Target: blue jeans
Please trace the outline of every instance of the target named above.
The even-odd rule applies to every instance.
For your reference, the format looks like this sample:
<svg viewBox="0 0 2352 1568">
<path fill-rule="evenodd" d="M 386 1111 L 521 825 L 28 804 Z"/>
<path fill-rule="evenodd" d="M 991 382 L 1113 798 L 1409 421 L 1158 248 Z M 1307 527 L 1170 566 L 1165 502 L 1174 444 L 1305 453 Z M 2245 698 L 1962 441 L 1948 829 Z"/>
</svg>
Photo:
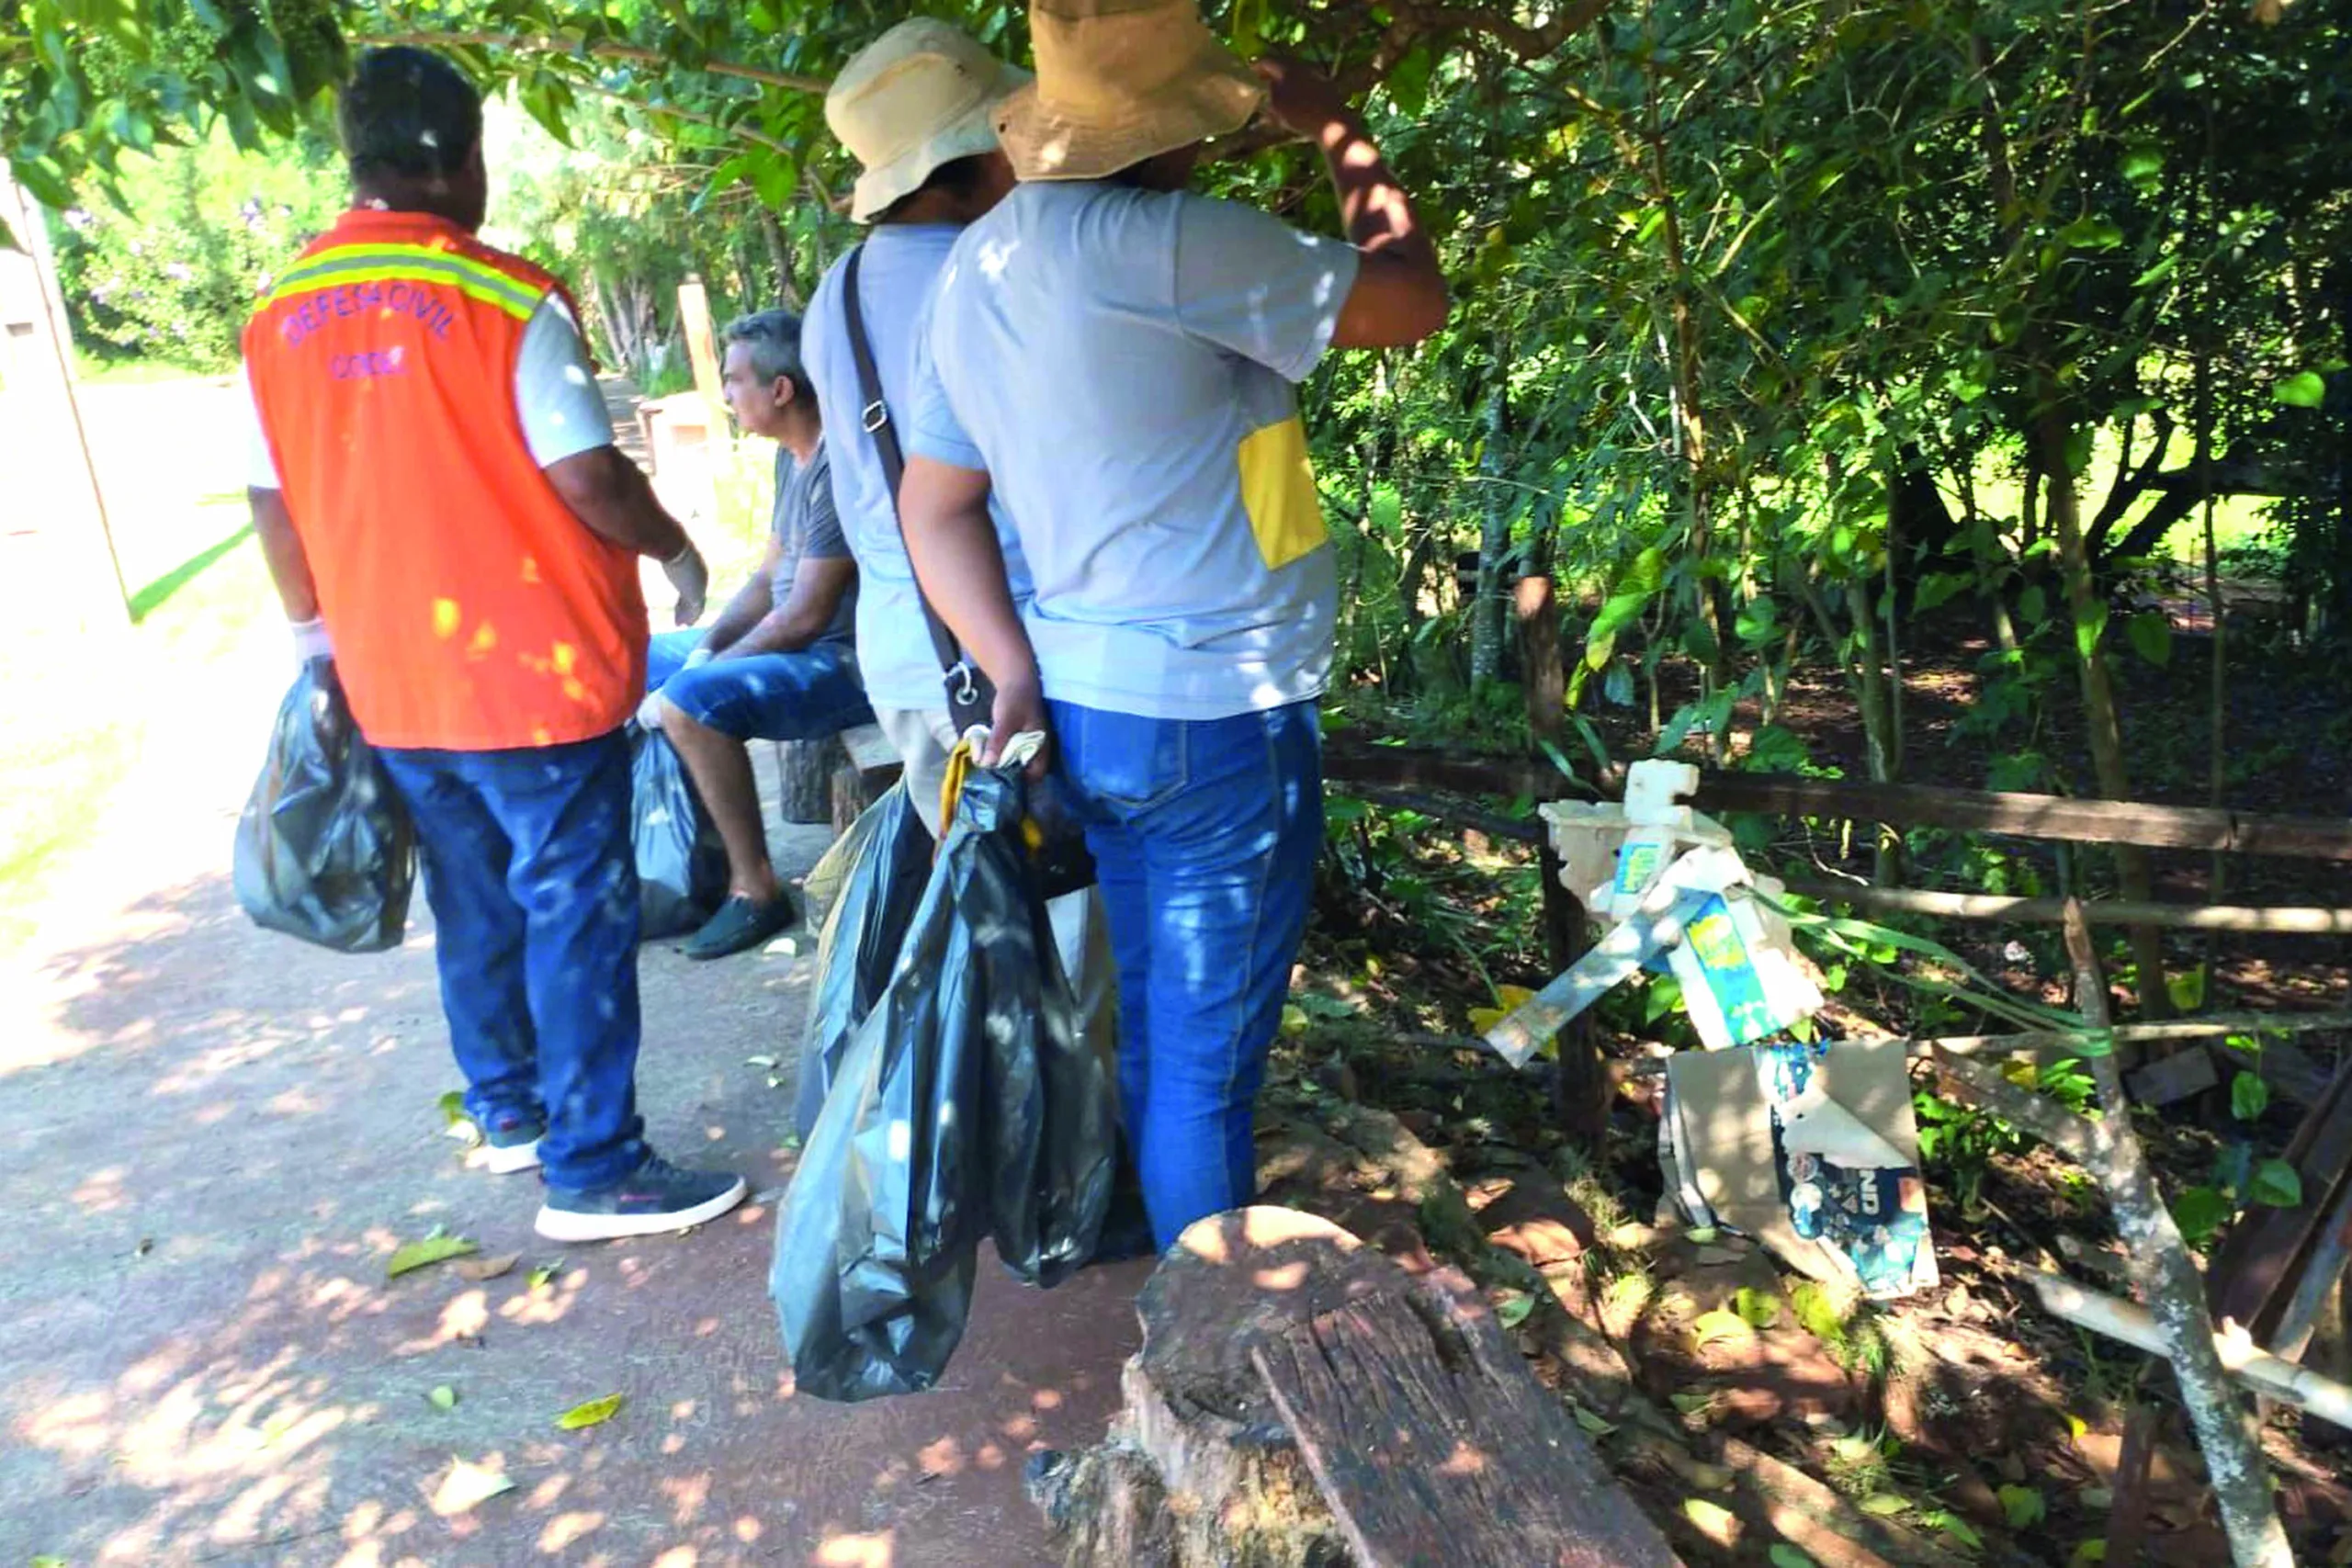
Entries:
<svg viewBox="0 0 2352 1568">
<path fill-rule="evenodd" d="M 606 1187 L 629 1176 L 646 1157 L 632 1082 L 641 1033 L 636 958 L 639 903 L 631 838 L 631 774 L 628 745 L 618 731 L 595 739 L 554 747 L 475 752 L 390 749 L 379 753 L 415 824 L 427 896 L 436 924 L 435 955 L 454 1055 L 468 1081 L 465 1108 L 481 1126 L 513 1115 L 547 1124 L 539 1149 L 548 1185 L 575 1191 Z"/>
<path fill-rule="evenodd" d="M 1191 1222 L 1248 1202 L 1256 1194 L 1252 1111 L 1306 920 L 1323 829 L 1318 715 L 1312 702 L 1204 722 L 1153 719 L 1057 702 L 1050 705 L 1060 763 L 1095 856 L 1119 977 L 1121 1111 L 1157 1241 L 1164 1249 Z"/>
<path fill-rule="evenodd" d="M 649 649 L 648 691 L 662 691 L 667 699 L 700 725 L 738 739 L 798 740 L 820 738 L 874 722 L 851 647 L 831 642 L 791 652 L 752 655 L 684 670 L 685 660 L 703 641 L 704 632 L 686 629 L 653 636 Z"/>
</svg>

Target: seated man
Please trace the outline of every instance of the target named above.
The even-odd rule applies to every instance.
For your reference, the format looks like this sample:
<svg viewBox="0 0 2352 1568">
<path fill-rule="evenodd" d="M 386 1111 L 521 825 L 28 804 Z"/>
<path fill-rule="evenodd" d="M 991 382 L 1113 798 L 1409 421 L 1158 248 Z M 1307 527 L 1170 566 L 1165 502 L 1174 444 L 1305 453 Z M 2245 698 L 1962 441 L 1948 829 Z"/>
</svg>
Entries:
<svg viewBox="0 0 2352 1568">
<path fill-rule="evenodd" d="M 771 863 L 746 741 L 812 739 L 873 722 L 854 655 L 856 570 L 835 512 L 820 410 L 799 356 L 800 321 L 774 309 L 743 318 L 727 327 L 721 387 L 740 427 L 778 442 L 773 532 L 762 563 L 707 632 L 669 633 L 653 638 L 641 722 L 662 731 L 678 750 L 726 845 L 730 869 L 729 897 L 684 946 L 689 957 L 712 960 L 760 945 L 790 925 L 797 916 Z"/>
</svg>

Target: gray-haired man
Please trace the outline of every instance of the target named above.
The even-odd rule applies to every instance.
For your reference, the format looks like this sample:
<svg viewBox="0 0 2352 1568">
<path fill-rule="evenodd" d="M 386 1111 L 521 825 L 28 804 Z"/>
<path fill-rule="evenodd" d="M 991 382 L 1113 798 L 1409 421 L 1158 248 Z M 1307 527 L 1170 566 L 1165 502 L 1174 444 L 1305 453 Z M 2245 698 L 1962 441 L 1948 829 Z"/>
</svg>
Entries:
<svg viewBox="0 0 2352 1568">
<path fill-rule="evenodd" d="M 820 410 L 799 355 L 801 322 L 789 312 L 767 310 L 728 326 L 721 387 L 739 426 L 778 443 L 773 530 L 763 561 L 707 631 L 666 634 L 652 639 L 643 722 L 664 732 L 683 758 L 727 848 L 730 869 L 729 898 L 684 945 L 689 957 L 718 958 L 762 944 L 791 924 L 797 916 L 770 862 L 746 741 L 812 739 L 873 722 L 854 657 L 857 571 L 835 511 Z"/>
</svg>

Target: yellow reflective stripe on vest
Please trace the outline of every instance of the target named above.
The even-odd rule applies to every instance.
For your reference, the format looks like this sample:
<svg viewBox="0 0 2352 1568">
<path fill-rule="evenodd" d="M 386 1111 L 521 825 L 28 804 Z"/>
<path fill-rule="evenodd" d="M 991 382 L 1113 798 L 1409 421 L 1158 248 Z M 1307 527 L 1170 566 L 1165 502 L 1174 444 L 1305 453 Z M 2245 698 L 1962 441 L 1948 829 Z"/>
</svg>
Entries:
<svg viewBox="0 0 2352 1568">
<path fill-rule="evenodd" d="M 300 294 L 357 283 L 404 280 L 447 284 L 475 299 L 526 321 L 536 310 L 547 293 L 487 265 L 443 249 L 419 245 L 384 244 L 338 247 L 313 254 L 277 280 L 270 294 L 270 304 Z"/>
</svg>

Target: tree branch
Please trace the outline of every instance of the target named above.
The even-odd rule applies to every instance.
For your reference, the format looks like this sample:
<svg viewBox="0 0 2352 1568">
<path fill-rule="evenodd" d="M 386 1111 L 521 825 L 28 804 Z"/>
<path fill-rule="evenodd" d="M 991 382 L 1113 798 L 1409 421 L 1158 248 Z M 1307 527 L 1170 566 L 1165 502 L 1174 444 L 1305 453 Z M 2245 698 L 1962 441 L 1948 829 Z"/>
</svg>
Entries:
<svg viewBox="0 0 2352 1568">
<path fill-rule="evenodd" d="M 622 61 L 671 67 L 679 63 L 655 49 L 612 40 L 568 39 L 557 35 L 446 31 L 410 31 L 380 34 L 349 40 L 356 47 L 406 45 L 425 48 L 492 48 L 522 52 Z M 821 78 L 775 72 L 714 59 L 688 68 L 708 74 L 744 80 L 798 92 L 822 95 L 831 84 Z"/>
</svg>

